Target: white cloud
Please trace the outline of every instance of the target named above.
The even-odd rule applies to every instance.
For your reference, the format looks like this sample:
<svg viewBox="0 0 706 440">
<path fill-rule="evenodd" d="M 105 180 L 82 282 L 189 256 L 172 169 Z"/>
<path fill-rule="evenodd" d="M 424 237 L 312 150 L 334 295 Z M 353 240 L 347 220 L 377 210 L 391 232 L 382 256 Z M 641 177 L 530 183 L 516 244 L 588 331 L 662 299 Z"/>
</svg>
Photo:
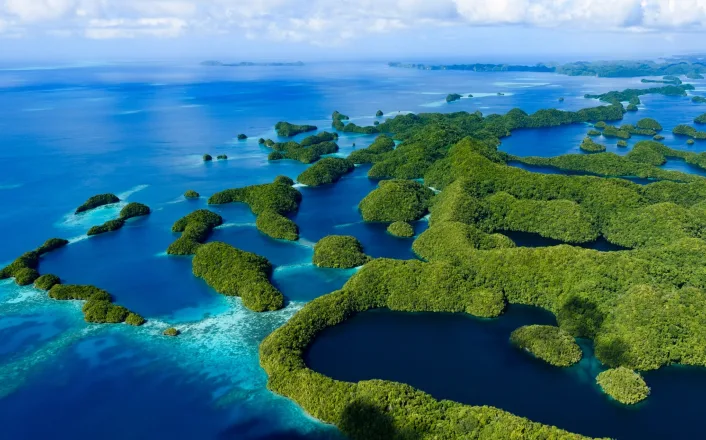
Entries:
<svg viewBox="0 0 706 440">
<path fill-rule="evenodd" d="M 287 40 L 329 45 L 364 34 L 412 30 L 437 26 L 475 26 L 522 25 L 532 27 L 562 27 L 579 30 L 636 31 L 662 31 L 675 32 L 706 29 L 706 0 L 0 0 L 0 32 L 12 28 L 13 32 L 85 35 L 89 38 L 127 38 L 141 36 L 173 37 L 189 33 L 200 34 L 242 34 L 254 39 Z"/>
</svg>

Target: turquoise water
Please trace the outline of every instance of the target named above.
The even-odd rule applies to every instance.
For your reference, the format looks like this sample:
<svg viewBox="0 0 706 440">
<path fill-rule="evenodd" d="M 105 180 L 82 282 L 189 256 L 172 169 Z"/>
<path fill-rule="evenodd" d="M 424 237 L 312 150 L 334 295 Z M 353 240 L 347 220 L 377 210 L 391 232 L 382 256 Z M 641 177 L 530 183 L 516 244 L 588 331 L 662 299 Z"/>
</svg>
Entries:
<svg viewBox="0 0 706 440">
<path fill-rule="evenodd" d="M 188 65 L 113 64 L 71 68 L 0 70 L 0 203 L 0 227 L 6 232 L 0 252 L 3 264 L 54 236 L 70 239 L 72 244 L 41 259 L 40 271 L 59 275 L 66 283 L 91 283 L 110 292 L 121 303 L 150 320 L 144 327 L 86 325 L 78 304 L 52 301 L 44 293 L 6 281 L 0 282 L 0 419 L 6 438 L 91 438 L 120 439 L 128 437 L 226 439 L 339 438 L 338 431 L 306 416 L 296 405 L 265 390 L 266 376 L 259 366 L 256 350 L 261 340 L 312 299 L 341 287 L 355 270 L 323 270 L 310 265 L 314 242 L 329 234 L 356 235 L 368 254 L 376 257 L 413 258 L 410 239 L 398 239 L 385 234 L 385 225 L 363 223 L 356 205 L 378 184 L 366 178 L 366 167 L 360 167 L 332 187 L 300 188 L 304 196 L 300 211 L 292 217 L 300 226 L 302 239 L 295 244 L 269 239 L 255 230 L 254 217 L 244 205 L 213 207 L 226 221 L 211 237 L 267 257 L 275 266 L 273 281 L 286 295 L 286 309 L 261 315 L 244 310 L 238 299 L 223 298 L 191 274 L 190 258 L 167 257 L 163 252 L 175 237 L 169 229 L 174 221 L 193 210 L 206 207 L 206 197 L 222 189 L 269 182 L 280 173 L 294 178 L 308 166 L 290 161 L 267 163 L 267 150 L 257 144 L 258 137 L 275 138 L 274 123 L 283 120 L 329 128 L 331 111 L 339 109 L 360 125 L 371 124 L 379 108 L 390 118 L 399 112 L 460 111 L 505 112 L 517 106 L 529 112 L 553 106 L 574 110 L 596 104 L 582 95 L 635 86 L 640 80 L 560 77 L 550 74 L 427 72 L 360 63 L 279 68 L 210 68 Z M 521 131 L 504 141 L 502 149 L 518 154 L 559 154 L 577 146 L 587 127 L 574 125 L 555 132 Z M 676 101 L 647 98 L 639 115 L 664 119 L 665 129 L 703 113 L 686 98 Z M 85 234 L 89 227 L 115 217 L 122 204 L 133 201 L 147 203 L 154 211 L 149 217 L 129 221 L 123 230 L 88 239 Z M 104 191 L 119 194 L 122 203 L 75 216 L 73 210 L 90 196 Z M 341 135 L 341 156 L 368 145 L 373 137 Z M 447 105 L 443 99 L 450 92 L 474 93 L 475 97 Z M 177 325 L 184 333 L 174 340 L 160 335 L 167 325 Z M 202 163 L 202 154 L 228 154 L 229 161 Z M 200 192 L 202 199 L 186 201 L 181 196 L 188 188 Z M 423 219 L 414 225 L 418 234 L 428 226 Z M 251 137 L 244 142 L 234 139 L 242 131 Z"/>
</svg>

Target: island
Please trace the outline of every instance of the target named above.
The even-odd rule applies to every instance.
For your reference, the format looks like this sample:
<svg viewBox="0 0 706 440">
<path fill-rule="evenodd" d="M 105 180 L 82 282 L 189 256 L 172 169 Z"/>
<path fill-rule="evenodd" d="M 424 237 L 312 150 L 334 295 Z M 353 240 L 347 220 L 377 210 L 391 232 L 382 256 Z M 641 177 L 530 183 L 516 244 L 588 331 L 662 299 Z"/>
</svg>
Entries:
<svg viewBox="0 0 706 440">
<path fill-rule="evenodd" d="M 546 325 L 531 325 L 521 327 L 512 332 L 509 340 L 517 347 L 554 366 L 561 367 L 568 367 L 580 361 L 582 357 L 582 352 L 579 346 L 571 335 L 558 327 Z"/>
<path fill-rule="evenodd" d="M 454 94 L 449 94 L 446 98 L 446 102 L 449 103 L 460 100 L 463 97 L 459 94 L 453 93 Z"/>
<path fill-rule="evenodd" d="M 240 297 L 245 307 L 256 312 L 261 312 L 277 310 L 283 307 L 284 299 L 283 294 L 271 284 L 269 279 L 272 272 L 272 266 L 266 258 L 244 251 L 235 248 L 227 244 L 219 242 L 211 242 L 201 246 L 197 249 L 192 262 L 193 275 L 205 279 L 207 284 L 223 295 Z"/>
<path fill-rule="evenodd" d="M 173 327 L 168 327 L 170 328 L 165 329 L 163 333 L 163 335 L 173 337 L 179 336 L 181 333 L 179 330 Z"/>
<path fill-rule="evenodd" d="M 699 124 L 706 124 L 706 113 L 703 114 L 699 116 L 694 119 L 694 123 Z"/>
<path fill-rule="evenodd" d="M 303 133 L 314 131 L 318 129 L 316 126 L 310 125 L 298 125 L 292 124 L 288 122 L 281 121 L 274 126 L 278 136 L 285 137 L 292 137 L 297 135 Z"/>
<path fill-rule="evenodd" d="M 118 219 L 110 220 L 101 225 L 91 227 L 87 233 L 88 236 L 92 236 L 114 231 L 121 229 L 125 224 L 128 219 L 148 215 L 152 212 L 149 207 L 141 203 L 136 202 L 132 202 L 125 206 L 124 206 L 120 212 Z"/>
<path fill-rule="evenodd" d="M 237 135 L 237 140 L 241 141 L 244 140 L 245 140 L 249 137 L 246 135 L 241 133 Z"/>
<path fill-rule="evenodd" d="M 620 403 L 628 405 L 639 403 L 648 397 L 650 393 L 650 389 L 639 374 L 625 367 L 618 367 L 618 368 L 606 370 L 598 375 L 597 382 L 604 392 Z"/>
<path fill-rule="evenodd" d="M 590 153 L 595 153 L 602 152 L 606 151 L 606 147 L 603 145 L 594 141 L 589 137 L 585 137 L 580 145 L 580 149 L 585 152 Z M 605 136 L 608 137 L 610 136 Z"/>
<path fill-rule="evenodd" d="M 184 193 L 184 197 L 188 199 L 198 199 L 200 196 L 201 195 L 197 192 L 191 189 L 189 190 L 188 190 Z"/>
<path fill-rule="evenodd" d="M 208 162 L 212 161 L 213 158 L 212 157 L 210 154 L 204 154 L 202 157 L 202 158 L 204 162 Z"/>
<path fill-rule="evenodd" d="M 337 182 L 343 176 L 353 170 L 355 166 L 354 162 L 348 159 L 330 157 L 321 160 L 310 167 L 297 177 L 297 181 L 305 185 L 314 187 Z"/>
<path fill-rule="evenodd" d="M 339 146 L 334 140 L 338 138 L 338 134 L 323 133 L 305 138 L 301 143 L 290 141 L 279 143 L 274 142 L 270 140 L 265 141 L 265 146 L 274 150 L 268 156 L 268 160 L 275 161 L 285 159 L 296 160 L 306 164 L 318 161 L 322 156 L 335 153 L 339 151 Z"/>
<path fill-rule="evenodd" d="M 385 114 L 381 111 L 383 110 L 378 110 L 376 113 L 376 117 L 381 117 Z"/>
<path fill-rule="evenodd" d="M 68 240 L 57 238 L 53 238 L 46 241 L 39 247 L 31 251 L 24 253 L 7 266 L 0 270 L 0 280 L 10 278 L 14 278 L 17 285 L 22 286 L 30 285 L 40 278 L 40 274 L 38 270 L 40 259 L 45 254 L 61 248 L 69 244 Z"/>
<path fill-rule="evenodd" d="M 390 224 L 387 229 L 388 233 L 396 237 L 405 238 L 412 238 L 415 234 L 413 226 L 406 222 L 398 221 Z"/>
<path fill-rule="evenodd" d="M 90 197 L 90 198 L 75 210 L 75 215 L 101 206 L 117 203 L 121 201 L 116 195 L 109 193 L 105 194 L 101 194 Z"/>
<path fill-rule="evenodd" d="M 228 156 L 224 154 L 217 156 L 217 160 L 227 160 L 228 158 Z"/>
<path fill-rule="evenodd" d="M 373 191 L 360 202 L 359 207 L 364 220 L 368 222 L 381 222 L 412 221 L 421 219 L 427 212 L 434 195 L 433 191 L 417 182 L 397 179 L 380 181 L 378 188 Z"/>
<path fill-rule="evenodd" d="M 221 216 L 209 210 L 201 209 L 189 214 L 176 221 L 172 227 L 172 232 L 181 233 L 181 236 L 170 245 L 167 250 L 167 254 L 174 255 L 193 255 L 196 251 L 205 241 L 211 233 L 214 228 L 222 224 L 223 220 Z"/>
<path fill-rule="evenodd" d="M 298 240 L 298 227 L 293 221 L 287 218 L 285 214 L 297 212 L 302 198 L 301 192 L 292 187 L 294 182 L 286 176 L 278 176 L 272 183 L 225 190 L 212 195 L 208 201 L 208 205 L 217 205 L 240 202 L 248 204 L 252 212 L 257 216 L 256 225 L 259 231 L 273 238 L 288 240 Z"/>
<path fill-rule="evenodd" d="M 313 263 L 318 267 L 347 269 L 362 266 L 370 260 L 370 257 L 364 254 L 362 245 L 354 236 L 343 236 L 331 235 L 321 239 L 314 247 Z"/>
<path fill-rule="evenodd" d="M 700 104 L 702 103 L 706 103 L 706 97 L 699 96 L 695 96 L 692 98 L 692 102 Z"/>
<path fill-rule="evenodd" d="M 112 296 L 108 292 L 91 285 L 74 285 L 54 284 L 49 291 L 49 296 L 54 299 L 63 301 L 74 300 L 78 300 L 85 301 L 82 310 L 85 322 L 101 324 L 113 324 L 124 323 L 135 326 L 139 326 L 147 322 L 144 318 L 122 306 L 113 304 Z"/>
</svg>

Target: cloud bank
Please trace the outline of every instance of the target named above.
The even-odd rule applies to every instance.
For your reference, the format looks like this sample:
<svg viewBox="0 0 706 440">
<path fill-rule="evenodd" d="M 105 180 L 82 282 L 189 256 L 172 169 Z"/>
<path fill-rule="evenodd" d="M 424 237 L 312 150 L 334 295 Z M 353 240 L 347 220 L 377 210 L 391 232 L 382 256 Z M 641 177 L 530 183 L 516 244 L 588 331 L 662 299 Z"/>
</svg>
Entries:
<svg viewBox="0 0 706 440">
<path fill-rule="evenodd" d="M 706 0 L 0 0 L 0 35 L 17 38 L 35 35 L 70 36 L 94 39 L 136 38 L 141 37 L 170 38 L 187 35 L 234 34 L 255 40 L 301 42 L 319 45 L 332 45 L 362 34 L 391 33 L 402 30 L 411 31 L 418 29 L 485 26 L 519 26 L 543 28 L 565 28 L 574 30 L 622 32 L 699 32 L 706 29 Z"/>
</svg>

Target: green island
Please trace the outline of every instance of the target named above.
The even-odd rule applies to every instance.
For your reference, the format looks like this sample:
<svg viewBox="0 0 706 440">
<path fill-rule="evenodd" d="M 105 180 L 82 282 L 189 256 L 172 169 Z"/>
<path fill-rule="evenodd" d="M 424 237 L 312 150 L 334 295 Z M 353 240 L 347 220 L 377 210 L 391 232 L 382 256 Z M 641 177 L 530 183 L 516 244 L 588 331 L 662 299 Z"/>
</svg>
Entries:
<svg viewBox="0 0 706 440">
<path fill-rule="evenodd" d="M 59 300 L 77 300 L 86 301 L 81 311 L 83 311 L 85 322 L 102 324 L 107 323 L 126 323 L 129 325 L 139 326 L 145 323 L 145 319 L 124 307 L 113 304 L 112 296 L 107 292 L 94 286 L 88 285 L 76 285 L 54 284 L 49 291 L 49 296 L 54 299 Z"/>
<path fill-rule="evenodd" d="M 210 154 L 204 154 L 202 157 L 202 158 L 204 162 L 208 162 L 212 161 L 213 158 L 212 157 Z"/>
<path fill-rule="evenodd" d="M 378 110 L 376 113 L 376 117 L 382 117 L 384 114 L 382 110 Z"/>
<path fill-rule="evenodd" d="M 181 333 L 179 330 L 173 327 L 168 327 L 170 328 L 165 329 L 163 333 L 163 335 L 173 337 L 179 336 Z"/>
<path fill-rule="evenodd" d="M 22 286 L 30 285 L 40 278 L 40 274 L 38 270 L 41 256 L 65 246 L 70 242 L 68 240 L 57 238 L 51 238 L 46 241 L 40 246 L 34 250 L 24 253 L 7 266 L 0 270 L 0 279 L 15 278 L 15 284 Z"/>
<path fill-rule="evenodd" d="M 313 263 L 320 267 L 346 269 L 358 267 L 363 265 L 372 259 L 364 254 L 362 245 L 354 236 L 345 236 L 331 235 L 321 239 L 314 247 Z"/>
<path fill-rule="evenodd" d="M 228 156 L 224 154 L 217 156 L 217 160 L 227 160 L 228 158 Z"/>
<path fill-rule="evenodd" d="M 297 135 L 303 133 L 314 131 L 318 129 L 316 126 L 310 125 L 297 125 L 289 123 L 290 122 L 280 121 L 274 126 L 278 136 L 285 137 L 292 137 Z"/>
<path fill-rule="evenodd" d="M 694 145 L 695 142 L 694 139 L 688 139 L 686 142 L 686 144 L 690 146 Z"/>
<path fill-rule="evenodd" d="M 34 287 L 41 290 L 47 291 L 51 289 L 55 285 L 60 283 L 60 279 L 58 276 L 51 274 L 46 274 L 38 277 L 34 282 Z"/>
<path fill-rule="evenodd" d="M 568 367 L 580 361 L 582 357 L 582 352 L 579 346 L 571 335 L 558 327 L 546 325 L 527 325 L 519 328 L 512 332 L 509 340 L 517 347 L 530 353 L 536 357 L 554 366 L 561 367 Z"/>
<path fill-rule="evenodd" d="M 633 112 L 638 111 L 638 108 L 636 104 L 634 104 L 630 103 L 626 108 L 627 111 L 629 112 Z"/>
<path fill-rule="evenodd" d="M 597 153 L 606 151 L 605 145 L 598 143 L 594 141 L 589 137 L 585 137 L 579 147 L 582 151 L 590 153 Z"/>
<path fill-rule="evenodd" d="M 370 222 L 381 222 L 412 221 L 421 219 L 428 211 L 434 192 L 420 183 L 413 181 L 395 179 L 380 182 L 378 188 L 374 190 L 360 202 L 359 207 L 364 220 Z"/>
<path fill-rule="evenodd" d="M 462 97 L 462 95 L 455 93 L 447 95 L 446 100 L 447 103 L 450 103 L 455 101 L 459 101 Z"/>
<path fill-rule="evenodd" d="M 332 133 L 324 131 L 324 132 L 309 136 L 303 139 L 300 144 L 302 147 L 306 147 L 325 142 L 336 141 L 339 137 L 337 133 Z"/>
<path fill-rule="evenodd" d="M 692 98 L 692 102 L 700 104 L 705 103 L 706 103 L 706 97 L 699 96 L 695 96 Z"/>
<path fill-rule="evenodd" d="M 323 159 L 311 166 L 297 177 L 297 181 L 305 185 L 313 187 L 337 182 L 344 175 L 352 171 L 356 165 L 349 159 L 330 157 Z"/>
<path fill-rule="evenodd" d="M 245 140 L 249 137 L 247 135 L 243 134 L 238 134 L 237 137 L 238 140 Z"/>
<path fill-rule="evenodd" d="M 630 405 L 638 403 L 646 399 L 650 393 L 650 389 L 640 375 L 631 369 L 623 367 L 620 367 L 604 371 L 597 376 L 597 383 L 605 393 L 617 401 L 623 404 Z"/>
<path fill-rule="evenodd" d="M 502 116 L 462 112 L 446 114 L 399 115 L 380 124 L 380 129 L 402 142 L 395 149 L 373 156 L 370 177 L 387 178 L 359 204 L 365 221 L 412 221 L 430 212 L 429 228 L 414 241 L 413 250 L 421 260 L 374 259 L 364 265 L 341 289 L 306 304 L 291 320 L 271 334 L 260 346 L 260 363 L 269 376 L 268 388 L 295 401 L 310 415 L 337 426 L 353 439 L 369 439 L 371 431 L 386 438 L 448 438 L 448 434 L 471 438 L 585 438 L 548 426 L 536 423 L 495 408 L 440 401 L 407 385 L 379 380 L 352 383 L 334 380 L 307 368 L 303 354 L 319 333 L 365 310 L 384 308 L 397 311 L 464 313 L 486 318 L 500 316 L 508 303 L 540 307 L 556 315 L 559 330 L 573 338 L 587 338 L 593 341 L 596 358 L 607 367 L 647 371 L 674 364 L 706 366 L 706 334 L 702 330 L 706 309 L 706 178 L 658 169 L 668 156 L 699 164 L 699 154 L 674 150 L 654 141 L 641 141 L 624 157 L 608 153 L 540 158 L 517 158 L 497 150 L 499 139 L 520 128 L 549 127 L 575 123 L 621 120 L 625 111 L 621 104 L 572 112 L 546 110 L 530 115 L 515 109 Z M 569 243 L 589 243 L 600 237 L 625 249 L 608 252 L 568 245 L 544 247 L 517 247 L 502 231 L 530 232 Z M 510 166 L 509 160 L 551 164 L 606 176 L 537 173 Z M 359 411 L 351 420 L 351 409 L 363 405 L 383 413 L 393 428 L 378 426 Z M 645 173 L 656 181 L 645 186 L 610 176 L 632 176 Z M 657 124 L 645 122 L 635 129 L 657 131 Z M 429 186 L 440 191 L 435 197 Z M 670 329 L 678 328 L 678 338 Z"/>
<path fill-rule="evenodd" d="M 657 141 L 661 141 L 665 139 L 665 137 L 661 135 L 658 134 L 653 137 L 653 140 Z"/>
<path fill-rule="evenodd" d="M 680 85 L 669 85 L 657 88 L 639 89 L 626 89 L 622 91 L 613 91 L 606 93 L 597 95 L 587 94 L 583 97 L 590 99 L 597 99 L 601 101 L 612 103 L 629 101 L 640 96 L 650 94 L 659 94 L 667 96 L 687 96 L 687 91 L 691 91 L 694 90 L 694 86 L 690 84 L 684 84 Z M 635 104 L 640 102 L 638 100 Z"/>
<path fill-rule="evenodd" d="M 617 143 L 617 147 L 623 148 L 627 148 L 628 146 L 628 145 L 627 141 L 623 140 L 619 140 Z"/>
<path fill-rule="evenodd" d="M 118 219 L 110 220 L 101 225 L 91 227 L 87 233 L 88 236 L 92 236 L 118 230 L 122 228 L 128 219 L 143 216 L 149 215 L 151 212 L 150 208 L 146 205 L 136 202 L 132 202 L 121 209 Z"/>
<path fill-rule="evenodd" d="M 120 202 L 120 199 L 116 195 L 109 193 L 101 194 L 90 197 L 89 199 L 76 209 L 75 214 L 78 214 L 98 207 L 106 205 Z"/>
<path fill-rule="evenodd" d="M 588 131 L 587 135 L 590 136 L 594 137 L 602 135 L 601 134 L 601 132 L 597 130 L 593 129 L 592 129 Z"/>
<path fill-rule="evenodd" d="M 296 160 L 306 164 L 318 161 L 323 155 L 336 153 L 339 149 L 338 144 L 332 140 L 319 140 L 325 138 L 317 135 L 313 140 L 311 136 L 304 139 L 301 144 L 294 141 L 290 141 L 282 143 L 270 143 L 266 141 L 265 145 L 274 150 L 268 155 L 268 160 L 273 161 L 285 159 Z M 304 141 L 307 141 L 306 146 Z"/>
<path fill-rule="evenodd" d="M 554 73 L 572 76 L 591 76 L 613 78 L 623 77 L 666 76 L 663 80 L 669 80 L 677 77 L 674 75 L 685 75 L 691 79 L 704 79 L 699 73 L 706 73 L 706 66 L 700 62 L 694 62 L 686 58 L 680 58 L 659 63 L 651 60 L 635 61 L 630 60 L 590 61 L 581 61 L 562 64 L 552 63 L 547 64 L 541 63 L 534 65 L 488 64 L 475 63 L 469 64 L 438 65 L 394 62 L 387 63 L 390 67 L 424 70 L 452 70 L 482 72 L 531 72 Z"/>
<path fill-rule="evenodd" d="M 284 306 L 284 298 L 281 292 L 270 283 L 270 277 L 272 273 L 272 266 L 266 258 L 237 249 L 227 244 L 219 242 L 213 242 L 202 245 L 197 249 L 192 262 L 192 270 L 194 275 L 204 279 L 207 284 L 223 295 L 241 297 L 244 306 L 256 312 L 272 311 L 280 309 Z"/>
<path fill-rule="evenodd" d="M 414 229 L 412 225 L 406 222 L 402 221 L 397 221 L 390 224 L 387 229 L 388 233 L 396 237 L 405 238 L 412 238 L 415 234 Z"/>
<path fill-rule="evenodd" d="M 706 113 L 703 114 L 698 116 L 694 119 L 694 123 L 701 124 L 706 124 Z"/>
<path fill-rule="evenodd" d="M 678 85 L 682 84 L 682 81 L 677 76 L 671 75 L 666 75 L 668 76 L 664 76 L 662 80 L 658 80 L 642 79 L 641 82 L 644 83 L 658 83 L 669 84 Z"/>
<path fill-rule="evenodd" d="M 681 124 L 676 126 L 673 130 L 673 134 L 682 136 L 686 136 L 690 137 L 694 139 L 702 140 L 706 139 L 706 132 L 698 131 L 693 127 L 683 124 Z"/>
<path fill-rule="evenodd" d="M 187 190 L 184 194 L 184 197 L 188 199 L 198 199 L 200 196 L 200 194 L 194 190 L 190 189 L 191 190 Z"/>
<path fill-rule="evenodd" d="M 662 131 L 663 129 L 662 125 L 656 120 L 652 118 L 643 118 L 636 123 L 636 127 L 640 129 L 648 130 L 652 130 L 656 132 Z"/>
<path fill-rule="evenodd" d="M 643 140 L 636 143 L 631 151 L 626 156 L 619 156 L 612 153 L 605 153 L 589 155 L 579 155 L 571 154 L 549 158 L 537 157 L 522 157 L 510 156 L 511 160 L 537 166 L 547 166 L 570 171 L 584 172 L 600 176 L 613 177 L 634 177 L 681 182 L 695 182 L 701 180 L 700 176 L 673 171 L 665 170 L 659 167 L 666 163 L 667 159 L 680 159 L 690 164 L 700 168 L 706 169 L 706 153 L 696 153 L 672 149 L 658 142 L 650 140 Z"/>
<path fill-rule="evenodd" d="M 291 186 L 295 183 L 287 176 L 278 176 L 271 184 L 254 185 L 241 188 L 224 190 L 211 196 L 208 201 L 208 205 L 217 205 L 240 202 L 248 204 L 252 212 L 257 216 L 256 225 L 258 229 L 265 234 L 277 239 L 298 240 L 298 228 L 296 224 L 283 215 L 296 212 L 299 208 L 302 196 L 300 192 Z"/>
<path fill-rule="evenodd" d="M 395 149 L 395 143 L 393 139 L 386 135 L 379 135 L 368 147 L 354 151 L 349 155 L 348 159 L 357 164 L 373 163 L 378 156 L 391 151 Z"/>
<path fill-rule="evenodd" d="M 172 227 L 172 232 L 178 233 L 182 233 L 178 239 L 171 243 L 167 250 L 167 254 L 174 255 L 193 255 L 200 246 L 204 243 L 215 227 L 220 225 L 224 222 L 221 216 L 209 210 L 201 209 L 189 214 L 176 221 Z"/>
</svg>

